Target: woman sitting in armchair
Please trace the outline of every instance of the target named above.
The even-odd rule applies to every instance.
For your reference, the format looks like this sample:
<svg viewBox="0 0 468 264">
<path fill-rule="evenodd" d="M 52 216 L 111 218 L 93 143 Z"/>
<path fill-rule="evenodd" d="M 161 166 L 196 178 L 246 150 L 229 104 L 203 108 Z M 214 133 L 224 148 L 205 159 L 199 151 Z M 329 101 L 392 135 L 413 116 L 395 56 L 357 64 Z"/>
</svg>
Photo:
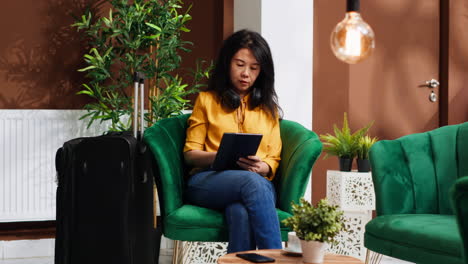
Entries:
<svg viewBox="0 0 468 264">
<path fill-rule="evenodd" d="M 254 249 L 277 249 L 282 248 L 279 222 L 275 207 L 276 199 L 275 189 L 271 181 L 274 177 L 279 164 L 282 145 L 280 135 L 279 121 L 281 113 L 274 87 L 274 68 L 270 49 L 265 39 L 256 32 L 242 30 L 235 33 L 225 40 L 209 83 L 207 91 L 201 92 L 197 99 L 191 116 L 188 121 L 188 127 L 184 152 L 185 162 L 194 168 L 187 183 L 186 196 L 187 201 L 195 205 L 218 210 L 224 210 L 229 230 L 229 238 L 228 253 Z M 256 155 L 240 158 L 237 162 L 241 170 L 214 171 L 209 169 L 214 160 L 224 132 L 252 133 L 264 134 Z"/>
</svg>

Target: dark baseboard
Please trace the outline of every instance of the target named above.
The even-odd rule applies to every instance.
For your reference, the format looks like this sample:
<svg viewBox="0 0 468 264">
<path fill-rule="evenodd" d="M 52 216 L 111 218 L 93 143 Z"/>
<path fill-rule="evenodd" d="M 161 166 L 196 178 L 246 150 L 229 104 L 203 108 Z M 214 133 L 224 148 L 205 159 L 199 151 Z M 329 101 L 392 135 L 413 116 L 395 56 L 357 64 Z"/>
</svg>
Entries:
<svg viewBox="0 0 468 264">
<path fill-rule="evenodd" d="M 56 221 L 36 221 L 32 222 L 18 222 L 0 223 L 0 241 L 11 240 L 25 240 L 36 239 L 55 238 L 56 230 L 55 225 Z"/>
</svg>

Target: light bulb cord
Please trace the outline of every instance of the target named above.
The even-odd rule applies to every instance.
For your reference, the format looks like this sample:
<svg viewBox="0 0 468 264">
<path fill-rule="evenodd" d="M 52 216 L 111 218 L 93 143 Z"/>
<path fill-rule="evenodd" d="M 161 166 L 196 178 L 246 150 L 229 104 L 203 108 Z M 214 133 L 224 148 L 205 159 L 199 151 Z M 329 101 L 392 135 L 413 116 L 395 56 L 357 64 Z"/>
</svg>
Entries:
<svg viewBox="0 0 468 264">
<path fill-rule="evenodd" d="M 347 8 L 346 12 L 359 12 L 360 10 L 360 0 L 347 0 Z"/>
</svg>

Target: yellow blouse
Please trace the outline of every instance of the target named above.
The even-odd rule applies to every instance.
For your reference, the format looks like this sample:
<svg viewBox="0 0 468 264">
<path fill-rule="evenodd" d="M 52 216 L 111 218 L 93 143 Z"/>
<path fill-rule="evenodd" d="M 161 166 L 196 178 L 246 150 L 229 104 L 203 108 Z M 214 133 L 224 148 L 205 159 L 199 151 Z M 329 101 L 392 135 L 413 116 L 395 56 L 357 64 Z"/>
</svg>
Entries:
<svg viewBox="0 0 468 264">
<path fill-rule="evenodd" d="M 254 133 L 263 134 L 262 140 L 256 155 L 263 161 L 269 165 L 271 169 L 271 173 L 268 177 L 269 181 L 273 179 L 279 164 L 282 144 L 280 136 L 279 119 L 272 119 L 271 115 L 260 107 L 250 110 L 247 103 L 251 95 L 245 96 L 241 102 L 241 106 L 237 110 L 229 111 L 222 107 L 221 103 L 214 91 L 209 91 L 200 93 L 195 103 L 191 116 L 188 120 L 188 126 L 186 137 L 186 142 L 184 148 L 184 152 L 192 150 L 201 150 L 211 152 L 217 152 L 224 133 Z"/>
</svg>

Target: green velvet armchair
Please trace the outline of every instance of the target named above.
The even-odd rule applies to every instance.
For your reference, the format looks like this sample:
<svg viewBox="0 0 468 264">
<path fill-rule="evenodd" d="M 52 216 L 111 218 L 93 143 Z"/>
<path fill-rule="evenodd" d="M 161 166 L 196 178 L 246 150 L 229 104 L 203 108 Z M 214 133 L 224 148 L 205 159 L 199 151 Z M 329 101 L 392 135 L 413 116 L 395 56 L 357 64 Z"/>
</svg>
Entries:
<svg viewBox="0 0 468 264">
<path fill-rule="evenodd" d="M 454 213 L 450 191 L 457 179 L 468 174 L 468 122 L 457 125 L 446 126 L 428 132 L 409 135 L 395 140 L 385 140 L 377 142 L 371 149 L 370 157 L 376 200 L 376 210 L 377 216 L 366 225 L 364 244 L 368 250 L 403 260 L 419 263 L 436 264 L 460 264 L 464 263 L 462 251 L 462 237 L 465 238 L 466 228 L 460 233 Z M 464 208 L 459 212 L 465 219 L 468 217 L 467 202 Z"/>
<path fill-rule="evenodd" d="M 162 222 L 162 228 L 164 236 L 176 241 L 191 241 L 222 242 L 229 241 L 224 216 L 221 212 L 184 203 L 183 193 L 189 169 L 185 165 L 182 151 L 185 141 L 188 115 L 182 115 L 177 117 L 165 119 L 158 122 L 153 126 L 145 131 L 144 139 L 154 156 L 154 167 L 153 171 L 157 185 Z M 304 193 L 309 180 L 312 167 L 322 150 L 322 145 L 315 133 L 292 121 L 282 120 L 280 124 L 281 137 L 283 145 L 280 164 L 274 182 L 278 196 L 277 203 L 277 210 L 280 221 L 290 216 L 292 212 L 291 204 L 292 200 L 297 203 Z M 281 233 L 283 241 L 287 241 L 287 232 L 290 230 L 281 223 Z M 174 252 L 174 257 L 177 258 L 178 253 Z M 180 250 L 176 243 L 175 250 Z"/>
</svg>

